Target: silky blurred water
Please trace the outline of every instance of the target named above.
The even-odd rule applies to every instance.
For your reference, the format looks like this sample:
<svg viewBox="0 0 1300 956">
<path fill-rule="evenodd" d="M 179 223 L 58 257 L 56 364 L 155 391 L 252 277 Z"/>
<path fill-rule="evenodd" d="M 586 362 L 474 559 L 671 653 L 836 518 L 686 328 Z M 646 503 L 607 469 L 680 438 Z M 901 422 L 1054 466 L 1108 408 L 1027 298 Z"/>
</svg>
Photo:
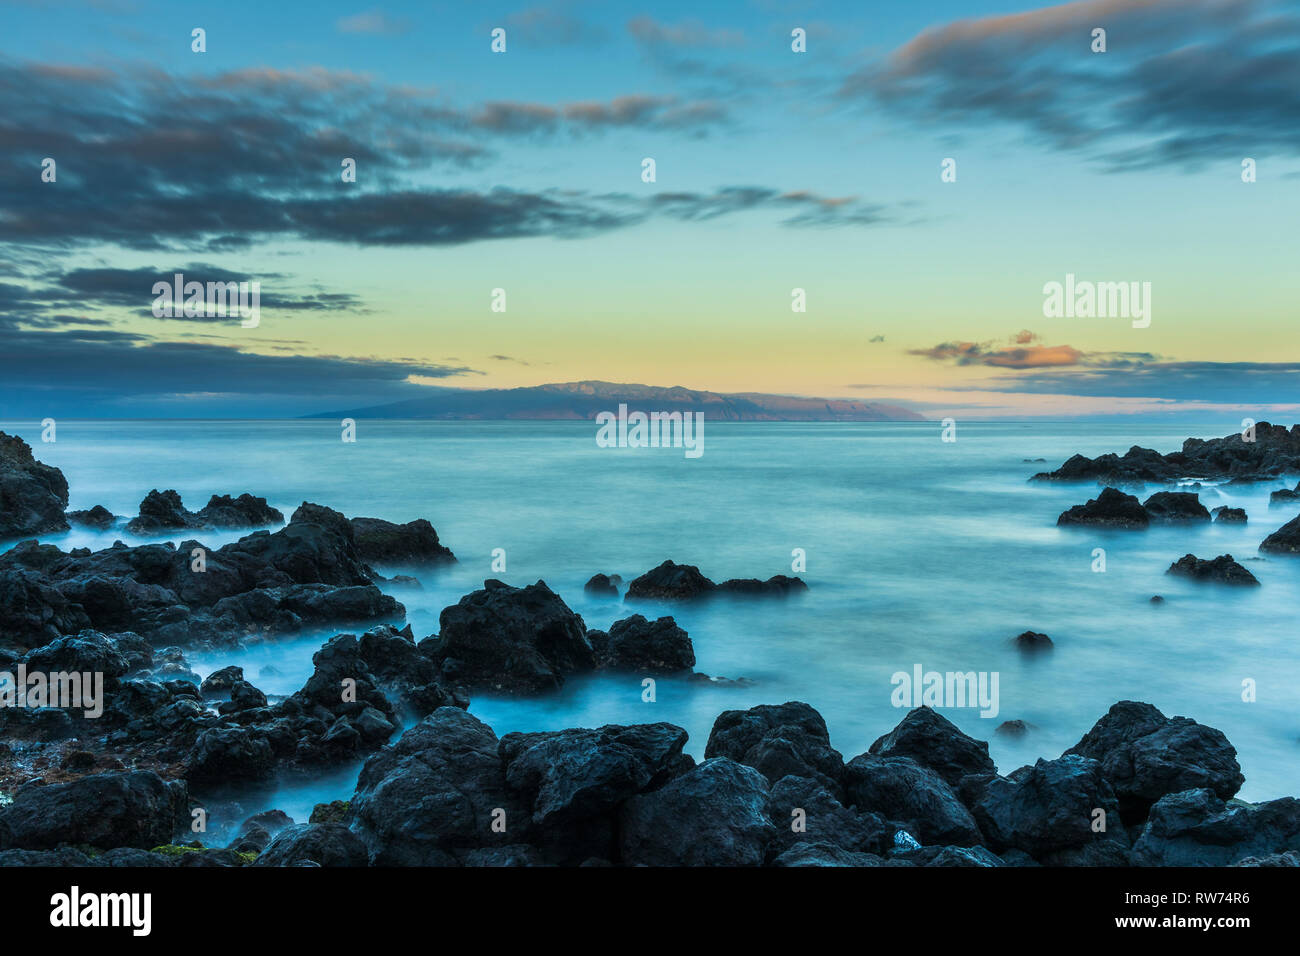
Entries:
<svg viewBox="0 0 1300 956">
<path fill-rule="evenodd" d="M 1294 617 L 1300 594 L 1300 559 L 1263 558 L 1259 541 L 1300 510 L 1268 508 L 1268 492 L 1284 482 L 1201 490 L 1203 504 L 1245 507 L 1249 524 L 1154 527 L 1144 533 L 1056 528 L 1059 512 L 1096 494 L 1097 486 L 1032 484 L 1025 479 L 1079 452 L 1090 456 L 1139 444 L 1170 452 L 1187 437 L 1226 435 L 1234 424 L 960 424 L 956 443 L 942 443 L 939 424 L 706 423 L 705 455 L 687 460 L 680 449 L 598 449 L 594 423 L 362 421 L 355 444 L 343 443 L 335 422 L 59 422 L 56 444 L 43 444 L 33 422 L 0 426 L 31 441 L 39 458 L 62 469 L 70 482 L 72 509 L 100 504 L 129 517 L 150 488 L 176 488 L 192 510 L 214 493 L 262 495 L 288 515 L 304 499 L 395 522 L 427 517 L 461 562 L 451 570 L 420 574 L 424 591 L 395 590 L 419 638 L 437 631 L 439 611 L 492 576 L 519 586 L 543 579 L 595 628 L 633 613 L 672 614 L 693 638 L 699 672 L 754 681 L 739 688 L 660 678 L 655 703 L 645 703 L 638 675 L 572 678 L 560 693 L 528 701 L 476 694 L 470 709 L 498 733 L 665 720 L 688 728 L 691 753 L 701 757 L 713 719 L 724 709 L 805 699 L 826 717 L 834 745 L 850 759 L 904 716 L 891 702 L 891 674 L 912 669 L 998 672 L 1001 709 L 989 719 L 970 708 L 943 711 L 964 731 L 987 740 L 1002 772 L 1070 747 L 1117 699 L 1140 699 L 1222 729 L 1240 752 L 1246 800 L 1300 794 L 1300 663 Z M 792 550 L 806 551 L 808 594 L 792 600 L 630 606 L 584 595 L 582 585 L 595 571 L 633 577 L 667 559 L 698 565 L 713 580 L 791 573 Z M 201 674 L 235 662 L 268 694 L 298 689 L 325 632 L 192 661 Z M 1231 552 L 1262 581 L 1261 589 L 1238 590 L 1168 578 L 1165 568 L 1188 551 L 1204 558 Z M 281 791 L 279 806 L 350 795 L 349 780 Z M 100 535 L 82 530 L 43 538 L 64 548 L 139 542 L 119 530 Z M 1008 643 L 1027 628 L 1051 635 L 1056 649 L 1029 660 Z M 995 726 L 1014 718 L 1036 727 L 1019 741 L 993 735 Z M 1093 548 L 1106 549 L 1106 572 L 1093 572 Z M 505 549 L 507 571 L 492 571 L 492 551 Z M 1256 682 L 1258 701 L 1242 702 L 1246 679 Z M 212 547 L 240 535 L 199 534 Z"/>
</svg>

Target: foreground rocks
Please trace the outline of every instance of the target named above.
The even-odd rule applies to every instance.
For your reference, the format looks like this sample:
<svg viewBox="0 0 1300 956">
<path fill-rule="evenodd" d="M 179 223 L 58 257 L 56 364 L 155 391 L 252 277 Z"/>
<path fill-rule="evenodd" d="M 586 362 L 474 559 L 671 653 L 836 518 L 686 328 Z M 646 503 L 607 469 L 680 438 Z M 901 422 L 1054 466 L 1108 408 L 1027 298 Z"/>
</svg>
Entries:
<svg viewBox="0 0 1300 956">
<path fill-rule="evenodd" d="M 60 469 L 36 461 L 29 445 L 20 438 L 0 432 L 0 539 L 68 530 L 68 523 L 64 516 L 69 494 L 68 484 Z"/>
<path fill-rule="evenodd" d="M 1240 433 L 1210 440 L 1187 438 L 1180 451 L 1165 454 L 1135 446 L 1122 456 L 1107 454 L 1092 459 L 1076 454 L 1055 471 L 1036 474 L 1032 480 L 1074 481 L 1094 481 L 1108 485 L 1127 485 L 1174 482 L 1185 479 L 1255 481 L 1272 480 L 1288 474 L 1300 473 L 1300 424 L 1290 428 L 1261 421 L 1254 428 L 1254 442 L 1245 441 Z"/>
<path fill-rule="evenodd" d="M 1281 865 L 1300 856 L 1300 802 L 1290 798 L 1254 805 L 1230 802 L 1243 782 L 1235 751 L 1220 732 L 1183 717 L 1169 718 L 1147 703 L 1118 702 L 1069 752 L 1002 775 L 993 765 L 986 748 L 929 707 L 913 710 L 866 752 L 844 763 L 815 710 L 799 701 L 726 712 L 716 720 L 702 764 L 683 753 L 686 731 L 665 723 L 496 736 L 483 722 L 455 706 L 440 706 L 366 761 L 350 801 L 334 803 L 312 823 L 295 826 L 280 813 L 248 819 L 229 848 L 157 845 L 181 838 L 193 797 L 149 773 L 98 774 L 67 784 L 25 786 L 0 814 L 0 865 L 144 865 L 164 849 L 163 865 L 240 865 L 256 854 L 258 866 L 532 866 L 539 865 L 762 866 L 972 866 Z M 95 859 L 85 849 L 108 850 Z"/>
</svg>

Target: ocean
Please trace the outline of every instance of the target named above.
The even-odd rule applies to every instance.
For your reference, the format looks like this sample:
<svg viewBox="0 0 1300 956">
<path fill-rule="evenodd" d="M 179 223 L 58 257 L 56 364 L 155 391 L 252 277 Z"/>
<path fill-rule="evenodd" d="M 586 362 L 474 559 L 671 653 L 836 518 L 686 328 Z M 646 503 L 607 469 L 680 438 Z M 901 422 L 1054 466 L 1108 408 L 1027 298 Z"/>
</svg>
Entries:
<svg viewBox="0 0 1300 956">
<path fill-rule="evenodd" d="M 420 576 L 423 591 L 395 590 L 418 639 L 437 632 L 439 611 L 492 577 L 520 586 L 543 580 L 594 628 L 632 614 L 672 614 L 693 640 L 699 672 L 753 682 L 737 686 L 659 677 L 654 702 L 645 702 L 638 674 L 571 678 L 559 693 L 531 700 L 474 693 L 470 710 L 498 733 L 668 720 L 689 730 L 688 752 L 701 758 L 713 720 L 723 710 L 802 699 L 820 711 L 846 760 L 862 752 L 903 717 L 891 677 L 914 670 L 997 674 L 998 713 L 984 717 L 976 706 L 941 709 L 962 731 L 986 739 L 1001 773 L 1070 748 L 1116 700 L 1136 699 L 1221 729 L 1236 747 L 1246 780 L 1240 797 L 1253 801 L 1300 794 L 1300 666 L 1294 613 L 1300 602 L 1300 560 L 1260 556 L 1257 545 L 1299 508 L 1269 508 L 1268 493 L 1284 483 L 1201 488 L 1202 503 L 1245 508 L 1249 524 L 1155 527 L 1140 533 L 1055 527 L 1058 513 L 1097 494 L 1097 486 L 1029 483 L 1032 473 L 1053 469 L 1076 451 L 1090 456 L 1139 444 L 1167 453 L 1189 436 L 1217 437 L 1236 424 L 959 423 L 956 442 L 942 443 L 938 423 L 707 423 L 703 456 L 688 459 L 679 448 L 598 448 L 594 422 L 466 422 L 358 421 L 356 443 L 343 443 L 336 421 L 59 421 L 56 443 L 44 444 L 34 423 L 0 423 L 32 444 L 38 458 L 63 470 L 71 486 L 70 509 L 99 505 L 131 517 L 150 488 L 175 488 L 194 511 L 212 494 L 253 492 L 288 514 L 305 499 L 357 516 L 429 520 L 460 563 Z M 632 578 L 668 559 L 697 566 L 713 580 L 791 573 L 797 549 L 805 556 L 808 593 L 788 600 L 720 601 L 688 606 L 588 597 L 582 585 L 596 571 Z M 271 695 L 300 688 L 327 630 L 237 652 L 189 655 L 198 674 L 240 663 L 251 681 Z M 1170 563 L 1189 551 L 1203 558 L 1231 552 L 1263 585 L 1239 590 L 1165 576 Z M 285 784 L 261 798 L 302 820 L 314 802 L 351 796 L 355 766 L 308 784 Z M 76 529 L 41 539 L 64 548 L 150 540 Z M 1055 649 L 1027 658 L 1010 643 L 1026 629 L 1049 634 Z M 1024 720 L 1033 728 L 1019 739 L 993 733 L 1006 720 Z M 215 548 L 241 533 L 197 534 Z M 495 550 L 504 549 L 505 571 L 492 570 Z M 1105 572 L 1095 570 L 1097 548 L 1105 549 Z M 1246 681 L 1254 682 L 1256 700 L 1242 700 Z"/>
</svg>

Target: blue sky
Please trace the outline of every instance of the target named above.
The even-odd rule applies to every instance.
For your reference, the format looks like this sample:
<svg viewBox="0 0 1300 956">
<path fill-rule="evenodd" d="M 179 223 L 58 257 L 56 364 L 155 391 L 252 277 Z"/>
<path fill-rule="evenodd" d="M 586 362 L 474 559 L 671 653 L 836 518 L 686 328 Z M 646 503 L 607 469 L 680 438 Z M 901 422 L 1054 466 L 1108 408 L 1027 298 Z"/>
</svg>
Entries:
<svg viewBox="0 0 1300 956">
<path fill-rule="evenodd" d="M 587 379 L 882 400 L 966 418 L 1181 413 L 1210 417 L 1285 417 L 1297 407 L 1295 226 L 1300 200 L 1300 7 L 1271 0 L 1091 0 L 1065 5 L 998 3 L 433 4 L 53 2 L 0 4 L 0 333 L 0 418 L 62 414 L 298 414 L 412 397 L 431 384 L 484 389 Z M 265 300 L 259 328 L 151 316 L 152 282 L 183 268 L 193 277 L 260 280 Z M 1042 286 L 1069 273 L 1089 280 L 1151 282 L 1154 321 L 1142 330 L 1121 319 L 1045 319 Z M 357 183 L 338 181 L 343 156 L 357 158 Z M 40 182 L 40 161 L 57 159 L 58 182 Z M 808 312 L 791 313 L 791 289 L 807 290 Z M 807 31 L 807 53 L 790 51 L 790 30 Z M 1107 29 L 1106 53 L 1090 50 L 1092 28 Z M 490 51 L 492 28 L 506 29 L 507 52 Z M 940 162 L 956 158 L 957 182 L 941 182 Z M 487 307 L 494 288 L 507 290 L 507 312 Z M 190 51 L 192 28 L 206 30 L 207 52 Z M 656 159 L 656 182 L 640 180 L 642 158 Z M 1257 161 L 1257 182 L 1241 182 L 1244 157 Z"/>
</svg>

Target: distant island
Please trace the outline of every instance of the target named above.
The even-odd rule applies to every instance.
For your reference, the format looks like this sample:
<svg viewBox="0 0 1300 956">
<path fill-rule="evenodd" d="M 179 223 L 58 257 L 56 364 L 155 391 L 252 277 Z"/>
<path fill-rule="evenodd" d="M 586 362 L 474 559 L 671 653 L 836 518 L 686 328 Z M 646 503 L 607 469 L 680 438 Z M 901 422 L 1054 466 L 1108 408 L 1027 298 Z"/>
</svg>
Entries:
<svg viewBox="0 0 1300 956">
<path fill-rule="evenodd" d="M 592 420 L 599 412 L 616 410 L 619 404 L 626 404 L 631 411 L 703 412 L 709 421 L 925 421 L 924 416 L 903 407 L 844 399 L 829 399 L 755 393 L 728 394 L 682 388 L 586 381 L 506 389 L 468 389 L 434 388 L 428 396 L 381 405 L 303 416 L 309 418 L 365 418 L 454 420 Z"/>
</svg>

